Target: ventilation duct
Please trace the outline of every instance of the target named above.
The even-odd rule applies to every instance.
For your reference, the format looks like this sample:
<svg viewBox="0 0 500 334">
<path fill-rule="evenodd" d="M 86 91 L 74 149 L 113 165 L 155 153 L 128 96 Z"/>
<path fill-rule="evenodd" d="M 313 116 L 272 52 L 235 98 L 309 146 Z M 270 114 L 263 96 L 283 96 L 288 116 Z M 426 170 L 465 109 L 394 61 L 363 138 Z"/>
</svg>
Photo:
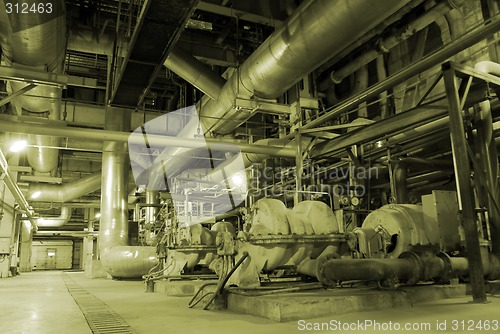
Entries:
<svg viewBox="0 0 500 334">
<path fill-rule="evenodd" d="M 30 184 L 27 195 L 27 198 L 33 201 L 56 202 L 68 202 L 100 189 L 101 185 L 101 172 L 97 172 L 90 175 L 61 185 L 43 184 Z"/>
<path fill-rule="evenodd" d="M 58 73 L 62 73 L 65 54 L 65 39 L 66 25 L 65 6 L 64 2 L 59 0 L 53 3 L 53 13 L 43 13 L 26 15 L 18 14 L 7 14 L 5 10 L 0 11 L 0 28 L 1 44 L 4 62 L 11 67 Z M 61 88 L 38 85 L 23 95 L 19 96 L 11 102 L 17 114 L 28 113 L 35 113 L 42 117 L 47 117 L 54 120 L 59 120 L 60 114 Z M 49 147 L 59 146 L 59 138 L 48 136 L 35 136 L 29 135 L 29 142 L 36 147 L 29 147 L 27 154 L 29 163 L 35 171 L 45 173 L 54 170 L 58 164 L 58 150 Z M 7 86 L 7 92 L 11 94 L 26 87 L 29 83 L 11 82 Z M 3 0 L 0 7 L 5 8 L 5 4 Z"/>
<path fill-rule="evenodd" d="M 37 226 L 40 227 L 59 227 L 64 225 L 69 222 L 69 221 L 71 217 L 71 208 L 67 207 L 62 207 L 60 216 L 56 217 L 41 217 L 37 219 Z"/>
</svg>

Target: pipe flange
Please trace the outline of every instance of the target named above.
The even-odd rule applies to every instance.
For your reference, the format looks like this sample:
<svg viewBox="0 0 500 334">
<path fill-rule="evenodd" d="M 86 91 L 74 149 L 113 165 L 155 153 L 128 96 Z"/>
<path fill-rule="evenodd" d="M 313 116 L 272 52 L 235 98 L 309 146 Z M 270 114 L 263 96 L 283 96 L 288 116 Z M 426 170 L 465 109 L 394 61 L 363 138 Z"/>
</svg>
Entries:
<svg viewBox="0 0 500 334">
<path fill-rule="evenodd" d="M 443 271 L 443 272 L 442 276 L 438 278 L 439 282 L 447 282 L 454 278 L 454 274 L 453 267 L 451 262 L 451 258 L 447 253 L 443 252 L 439 252 L 436 256 L 442 259 L 445 267 Z"/>
<path fill-rule="evenodd" d="M 409 251 L 403 253 L 397 258 L 408 260 L 412 265 L 413 270 L 412 273 L 411 277 L 406 280 L 407 281 L 401 282 L 407 285 L 414 285 L 419 281 L 422 276 L 423 272 L 423 266 L 422 262 L 420 258 L 416 253 Z"/>
<path fill-rule="evenodd" d="M 317 278 L 320 283 L 326 288 L 332 288 L 336 286 L 338 282 L 339 281 L 333 280 L 332 280 L 326 275 L 325 270 L 325 264 L 331 260 L 340 259 L 340 255 L 337 254 L 337 253 L 333 253 L 317 258 L 316 270 L 317 274 Z"/>
</svg>

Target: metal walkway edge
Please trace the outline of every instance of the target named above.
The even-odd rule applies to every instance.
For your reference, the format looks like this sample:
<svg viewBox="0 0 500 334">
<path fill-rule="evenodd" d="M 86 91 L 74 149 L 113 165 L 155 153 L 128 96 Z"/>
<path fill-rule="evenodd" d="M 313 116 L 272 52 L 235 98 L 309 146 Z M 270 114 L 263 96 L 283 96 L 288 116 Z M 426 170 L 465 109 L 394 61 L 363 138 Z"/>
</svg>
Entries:
<svg viewBox="0 0 500 334">
<path fill-rule="evenodd" d="M 127 324 L 125 320 L 99 299 L 82 287 L 66 274 L 62 274 L 63 280 L 69 292 L 81 310 L 90 328 L 94 334 L 127 333 L 138 334 L 135 330 Z"/>
</svg>

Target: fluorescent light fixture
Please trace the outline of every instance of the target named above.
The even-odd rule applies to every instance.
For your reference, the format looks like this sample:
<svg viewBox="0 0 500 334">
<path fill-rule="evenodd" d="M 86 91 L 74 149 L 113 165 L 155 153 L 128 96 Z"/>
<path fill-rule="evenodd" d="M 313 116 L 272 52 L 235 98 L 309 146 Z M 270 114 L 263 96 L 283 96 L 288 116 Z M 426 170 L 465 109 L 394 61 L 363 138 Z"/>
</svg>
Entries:
<svg viewBox="0 0 500 334">
<path fill-rule="evenodd" d="M 36 191 L 32 194 L 31 194 L 30 198 L 33 199 L 39 198 L 41 194 L 41 191 Z"/>
<path fill-rule="evenodd" d="M 101 217 L 101 213 L 97 213 L 95 216 L 96 219 L 99 219 Z"/>
<path fill-rule="evenodd" d="M 42 223 L 46 220 L 43 218 L 38 218 L 37 221 L 37 223 Z"/>
<path fill-rule="evenodd" d="M 20 140 L 15 142 L 11 145 L 9 150 L 12 152 L 19 152 L 23 150 L 27 145 L 27 144 L 26 140 Z"/>
</svg>

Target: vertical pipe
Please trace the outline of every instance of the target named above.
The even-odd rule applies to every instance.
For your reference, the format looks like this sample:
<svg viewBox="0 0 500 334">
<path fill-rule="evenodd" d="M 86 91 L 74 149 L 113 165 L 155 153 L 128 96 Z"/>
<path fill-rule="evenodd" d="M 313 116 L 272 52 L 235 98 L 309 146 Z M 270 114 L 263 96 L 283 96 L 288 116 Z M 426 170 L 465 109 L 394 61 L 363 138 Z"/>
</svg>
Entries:
<svg viewBox="0 0 500 334">
<path fill-rule="evenodd" d="M 101 194 L 101 212 L 99 238 L 100 259 L 105 270 L 113 277 L 140 277 L 146 274 L 158 264 L 155 247 L 146 247 L 128 246 L 128 184 L 129 164 L 127 143 L 108 141 L 103 142 Z M 105 130 L 126 131 L 130 128 L 130 110 L 108 107 L 105 114 Z"/>
<path fill-rule="evenodd" d="M 103 142 L 102 167 L 101 192 L 101 220 L 99 240 L 99 244 L 101 251 L 101 256 L 103 256 L 110 246 L 121 245 L 128 245 L 128 210 L 127 203 L 128 193 L 127 188 L 129 169 L 127 143 L 122 143 L 110 141 Z M 130 111 L 108 107 L 105 113 L 105 130 L 124 131 L 129 130 L 130 120 Z"/>
</svg>

